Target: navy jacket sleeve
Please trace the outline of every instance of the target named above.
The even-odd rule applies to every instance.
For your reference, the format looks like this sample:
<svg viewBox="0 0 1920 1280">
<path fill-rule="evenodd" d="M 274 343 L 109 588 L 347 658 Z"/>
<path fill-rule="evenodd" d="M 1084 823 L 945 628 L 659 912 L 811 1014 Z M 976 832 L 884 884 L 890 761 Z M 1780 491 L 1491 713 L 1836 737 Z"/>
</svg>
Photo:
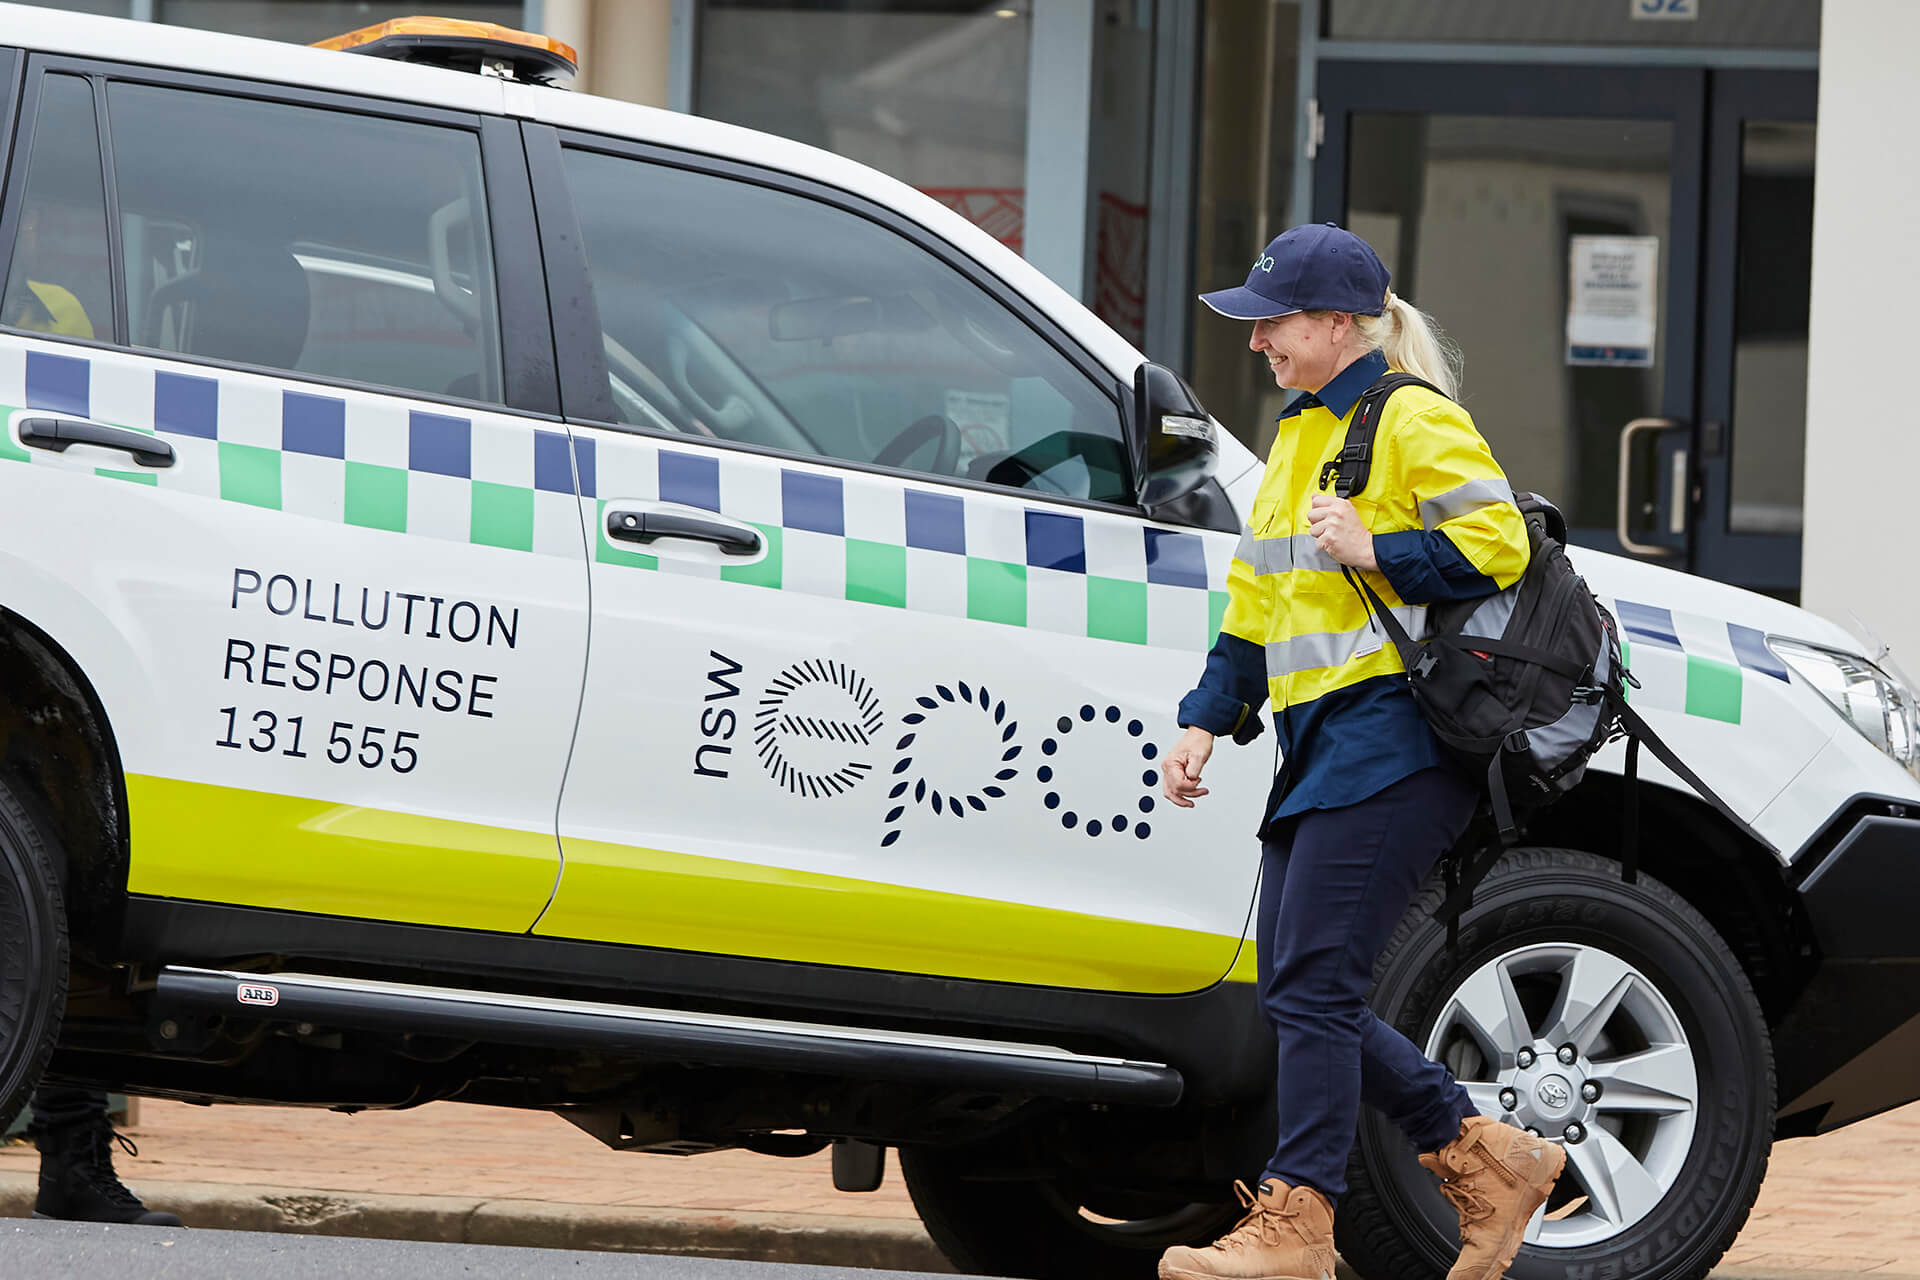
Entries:
<svg viewBox="0 0 1920 1280">
<path fill-rule="evenodd" d="M 1439 601 L 1470 599 L 1493 594 L 1498 588 L 1494 579 L 1478 571 L 1445 533 L 1439 530 L 1408 530 L 1374 534 L 1373 547 L 1379 569 L 1401 600 L 1409 604 L 1427 604 Z"/>
<path fill-rule="evenodd" d="M 1230 736 L 1243 746 L 1257 737 L 1264 727 L 1258 710 L 1267 698 L 1265 655 L 1260 646 L 1223 630 L 1208 656 L 1200 684 L 1180 702 L 1177 720 L 1182 727 L 1199 727 L 1219 736 Z"/>
</svg>

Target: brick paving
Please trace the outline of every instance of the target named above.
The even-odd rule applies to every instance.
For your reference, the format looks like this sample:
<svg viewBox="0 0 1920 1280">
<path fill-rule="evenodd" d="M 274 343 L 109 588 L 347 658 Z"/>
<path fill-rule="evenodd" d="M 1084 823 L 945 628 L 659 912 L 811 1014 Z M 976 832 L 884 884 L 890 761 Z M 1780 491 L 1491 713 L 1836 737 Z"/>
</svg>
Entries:
<svg viewBox="0 0 1920 1280">
<path fill-rule="evenodd" d="M 826 1154 L 790 1161 L 735 1151 L 687 1157 L 612 1152 L 557 1117 L 443 1103 L 405 1112 L 371 1112 L 353 1116 L 276 1108 L 206 1108 L 146 1100 L 130 1133 L 140 1145 L 139 1158 L 119 1158 L 125 1180 L 164 1207 L 167 1182 L 287 1187 L 319 1192 L 482 1198 L 614 1209 L 786 1216 L 797 1221 L 867 1219 L 905 1227 L 918 1219 L 895 1168 L 875 1194 L 836 1193 Z M 1860 1275 L 1882 1280 L 1920 1280 L 1920 1103 L 1836 1133 L 1779 1145 L 1750 1223 L 1714 1275 L 1772 1280 Z M 0 1147 L 0 1173 L 31 1174 L 38 1159 L 30 1145 Z"/>
</svg>

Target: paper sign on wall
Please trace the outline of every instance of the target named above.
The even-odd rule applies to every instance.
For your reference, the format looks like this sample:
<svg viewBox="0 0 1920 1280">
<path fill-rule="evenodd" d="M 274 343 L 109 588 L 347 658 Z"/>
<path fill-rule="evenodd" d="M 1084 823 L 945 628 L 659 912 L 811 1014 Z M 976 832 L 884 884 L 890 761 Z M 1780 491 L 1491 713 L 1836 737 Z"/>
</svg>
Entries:
<svg viewBox="0 0 1920 1280">
<path fill-rule="evenodd" d="M 1658 237 L 1572 236 L 1569 253 L 1569 305 L 1566 328 L 1566 360 L 1569 365 L 1646 367 L 1652 365 L 1657 331 Z"/>
</svg>

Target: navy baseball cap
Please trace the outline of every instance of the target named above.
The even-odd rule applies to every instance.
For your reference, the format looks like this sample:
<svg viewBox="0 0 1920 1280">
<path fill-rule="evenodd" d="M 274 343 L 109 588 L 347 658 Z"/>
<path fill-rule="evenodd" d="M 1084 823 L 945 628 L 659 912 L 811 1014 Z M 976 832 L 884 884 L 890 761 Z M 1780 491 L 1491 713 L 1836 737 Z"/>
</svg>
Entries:
<svg viewBox="0 0 1920 1280">
<path fill-rule="evenodd" d="M 1250 271 L 1244 286 L 1200 294 L 1199 299 L 1220 315 L 1239 320 L 1275 318 L 1300 311 L 1320 310 L 1369 315 L 1381 315 L 1391 275 L 1365 240 L 1330 222 L 1322 224 L 1306 224 L 1288 229 L 1270 243 Z"/>
</svg>

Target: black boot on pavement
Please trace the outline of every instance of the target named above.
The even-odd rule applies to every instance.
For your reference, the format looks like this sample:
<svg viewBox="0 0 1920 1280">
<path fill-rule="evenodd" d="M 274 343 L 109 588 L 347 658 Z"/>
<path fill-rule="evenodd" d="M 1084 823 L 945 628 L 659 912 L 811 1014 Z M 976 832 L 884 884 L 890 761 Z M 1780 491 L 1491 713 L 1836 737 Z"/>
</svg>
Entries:
<svg viewBox="0 0 1920 1280">
<path fill-rule="evenodd" d="M 149 1210 L 119 1179 L 112 1163 L 112 1148 L 117 1141 L 130 1157 L 138 1154 L 132 1141 L 114 1131 L 101 1098 L 98 1108 L 87 1107 L 74 1114 L 54 1113 L 50 1118 L 37 1111 L 30 1131 L 41 1154 L 38 1192 L 33 1214 L 35 1218 L 119 1224 L 179 1227 L 182 1221 L 174 1214 Z"/>
</svg>

